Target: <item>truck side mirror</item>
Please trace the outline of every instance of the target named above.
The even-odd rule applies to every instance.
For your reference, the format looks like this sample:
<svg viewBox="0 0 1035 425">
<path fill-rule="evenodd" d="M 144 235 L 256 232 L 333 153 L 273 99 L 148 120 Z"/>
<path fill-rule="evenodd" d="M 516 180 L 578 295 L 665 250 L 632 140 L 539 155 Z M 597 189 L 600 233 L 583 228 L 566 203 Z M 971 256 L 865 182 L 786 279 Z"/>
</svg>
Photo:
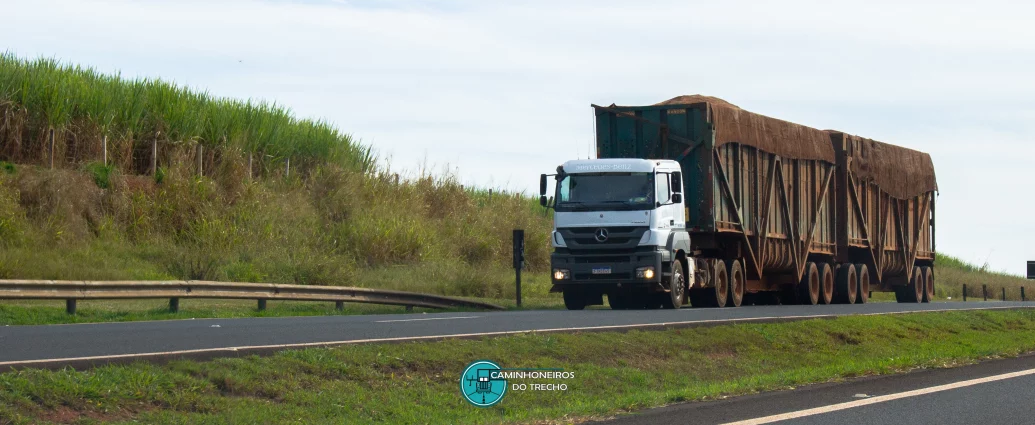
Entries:
<svg viewBox="0 0 1035 425">
<path fill-rule="evenodd" d="M 672 192 L 681 193 L 682 191 L 682 182 L 681 173 L 677 172 L 671 174 L 671 183 L 670 185 Z"/>
<path fill-rule="evenodd" d="M 682 197 L 680 193 L 675 193 L 671 195 L 671 202 L 674 203 L 679 204 L 677 203 L 682 203 Z"/>
<path fill-rule="evenodd" d="M 547 189 L 547 178 L 546 174 L 541 174 L 540 179 L 540 195 L 544 200 Z"/>
</svg>

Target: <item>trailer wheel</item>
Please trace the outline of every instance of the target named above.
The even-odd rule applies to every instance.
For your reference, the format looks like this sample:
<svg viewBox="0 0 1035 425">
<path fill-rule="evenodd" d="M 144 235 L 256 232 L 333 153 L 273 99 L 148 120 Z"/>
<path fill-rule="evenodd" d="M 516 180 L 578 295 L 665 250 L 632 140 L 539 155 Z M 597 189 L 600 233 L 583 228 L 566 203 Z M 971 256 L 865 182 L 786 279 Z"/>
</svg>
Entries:
<svg viewBox="0 0 1035 425">
<path fill-rule="evenodd" d="M 820 290 L 820 281 L 819 270 L 814 262 L 807 262 L 804 275 L 798 285 L 798 299 L 800 304 L 806 304 L 815 305 L 819 302 Z"/>
<path fill-rule="evenodd" d="M 868 302 L 870 289 L 870 281 L 867 264 L 856 264 L 855 267 L 858 279 L 858 291 L 857 302 L 861 304 Z"/>
<path fill-rule="evenodd" d="M 715 260 L 713 264 L 713 272 L 712 276 L 714 287 L 713 297 L 709 300 L 713 307 L 723 307 L 726 305 L 729 293 L 729 281 L 728 274 L 724 260 Z"/>
<path fill-rule="evenodd" d="M 924 294 L 921 302 L 927 303 L 931 302 L 934 298 L 935 294 L 934 285 L 934 279 L 933 268 L 925 266 L 921 268 L 921 274 L 924 280 L 925 288 Z"/>
<path fill-rule="evenodd" d="M 728 274 L 729 282 L 729 293 L 725 307 L 738 307 L 743 304 L 744 294 L 746 285 L 742 263 L 739 259 L 734 259 L 729 266 Z"/>
<path fill-rule="evenodd" d="M 824 304 L 831 304 L 833 299 L 834 281 L 834 274 L 832 266 L 826 263 L 822 263 L 818 265 L 821 285 L 820 301 Z"/>
<path fill-rule="evenodd" d="M 567 310 L 583 310 L 586 306 L 586 297 L 582 293 L 571 290 L 563 291 L 563 297 L 565 306 Z"/>
<path fill-rule="evenodd" d="M 857 298 L 858 281 L 857 276 L 857 271 L 854 265 L 850 263 L 845 263 L 838 267 L 835 285 L 835 295 L 834 302 L 838 304 L 854 304 Z"/>
<path fill-rule="evenodd" d="M 909 281 L 908 285 L 895 288 L 896 294 L 896 301 L 900 303 L 918 303 L 922 301 L 924 289 L 923 288 L 923 279 L 919 267 L 915 267 Z"/>
<path fill-rule="evenodd" d="M 685 286 L 685 278 L 683 273 L 683 269 L 681 261 L 677 260 L 672 262 L 672 274 L 669 285 L 669 293 L 665 293 L 659 294 L 661 298 L 661 306 L 666 309 L 676 309 L 680 308 L 683 302 Z"/>
</svg>

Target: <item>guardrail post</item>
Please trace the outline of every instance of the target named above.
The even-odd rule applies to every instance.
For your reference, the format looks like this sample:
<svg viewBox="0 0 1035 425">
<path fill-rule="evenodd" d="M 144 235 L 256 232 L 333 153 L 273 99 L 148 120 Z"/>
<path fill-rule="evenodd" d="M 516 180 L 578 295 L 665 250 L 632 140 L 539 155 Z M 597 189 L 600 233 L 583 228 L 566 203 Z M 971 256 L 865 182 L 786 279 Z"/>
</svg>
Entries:
<svg viewBox="0 0 1035 425">
<path fill-rule="evenodd" d="M 983 300 L 986 301 L 988 300 L 987 291 L 987 285 L 983 284 L 982 287 Z"/>
<path fill-rule="evenodd" d="M 169 301 L 169 311 L 172 313 L 177 313 L 179 310 L 179 298 L 170 298 Z"/>
<path fill-rule="evenodd" d="M 338 311 L 343 311 L 344 309 L 344 302 L 342 301 L 336 301 L 335 304 L 335 309 Z"/>
<path fill-rule="evenodd" d="M 967 285 L 965 284 L 963 284 L 963 288 L 962 293 L 963 293 L 962 297 L 964 302 L 966 302 L 967 298 Z"/>
<path fill-rule="evenodd" d="M 1004 286 L 1002 289 L 1002 301 L 1006 301 L 1006 291 Z"/>
<path fill-rule="evenodd" d="M 405 308 L 406 311 L 408 312 L 412 312 L 413 310 L 413 306 L 411 305 L 407 305 Z"/>
<path fill-rule="evenodd" d="M 266 310 L 267 306 L 267 300 L 265 299 L 258 299 L 257 308 L 260 312 Z"/>
<path fill-rule="evenodd" d="M 77 299 L 66 299 L 66 313 L 70 315 L 72 315 L 76 314 L 77 303 Z"/>
<path fill-rule="evenodd" d="M 516 303 L 517 307 L 522 307 L 521 286 L 521 270 L 523 266 L 524 258 L 524 229 L 515 229 L 513 232 L 513 264 L 516 274 Z"/>
</svg>

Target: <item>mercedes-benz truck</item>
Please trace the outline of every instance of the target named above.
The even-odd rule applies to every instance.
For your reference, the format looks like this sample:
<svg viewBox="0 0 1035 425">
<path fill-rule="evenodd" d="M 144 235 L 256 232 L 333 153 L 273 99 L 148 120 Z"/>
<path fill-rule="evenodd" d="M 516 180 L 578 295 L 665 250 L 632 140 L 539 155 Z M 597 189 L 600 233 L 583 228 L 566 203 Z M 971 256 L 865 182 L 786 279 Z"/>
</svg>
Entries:
<svg viewBox="0 0 1035 425">
<path fill-rule="evenodd" d="M 714 307 L 782 303 L 824 304 L 866 302 L 871 291 L 894 292 L 898 302 L 926 302 L 934 297 L 934 218 L 937 183 L 929 154 L 835 131 L 824 131 L 748 112 L 715 97 L 683 96 L 650 106 L 595 106 L 597 159 L 567 161 L 554 174 L 541 176 L 540 203 L 555 209 L 552 239 L 552 291 L 561 292 L 569 310 L 602 304 L 605 296 L 613 309 L 676 307 L 685 304 Z M 552 203 L 546 195 L 553 176 Z"/>
</svg>

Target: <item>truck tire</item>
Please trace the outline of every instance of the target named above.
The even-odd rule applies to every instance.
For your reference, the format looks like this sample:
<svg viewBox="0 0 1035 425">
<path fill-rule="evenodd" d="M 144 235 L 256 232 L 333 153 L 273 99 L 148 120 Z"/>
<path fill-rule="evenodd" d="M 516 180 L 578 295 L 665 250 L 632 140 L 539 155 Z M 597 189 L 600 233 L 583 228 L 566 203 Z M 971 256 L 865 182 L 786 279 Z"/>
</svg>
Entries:
<svg viewBox="0 0 1035 425">
<path fill-rule="evenodd" d="M 685 278 L 681 261 L 677 260 L 672 262 L 672 273 L 669 284 L 669 292 L 665 293 L 659 294 L 662 308 L 667 309 L 677 309 L 681 307 L 683 302 L 685 287 Z"/>
<path fill-rule="evenodd" d="M 567 310 L 583 310 L 587 305 L 586 301 L 586 297 L 581 293 L 576 291 L 571 290 L 563 291 L 563 297 L 565 306 Z"/>
<path fill-rule="evenodd" d="M 820 279 L 819 270 L 814 262 L 808 262 L 801 280 L 797 286 L 797 290 L 798 300 L 800 304 L 815 305 L 819 302 L 820 292 Z"/>
<path fill-rule="evenodd" d="M 857 272 L 854 264 L 848 263 L 843 263 L 838 268 L 835 284 L 834 303 L 841 304 L 852 304 L 856 303 L 858 286 Z"/>
<path fill-rule="evenodd" d="M 832 266 L 827 263 L 822 263 L 818 265 L 819 269 L 821 287 L 820 300 L 823 304 L 829 304 L 833 301 L 834 281 L 834 274 Z"/>
<path fill-rule="evenodd" d="M 735 259 L 730 263 L 728 272 L 729 284 L 729 290 L 725 307 L 740 307 L 743 302 L 746 283 L 742 263 L 739 259 Z"/>
<path fill-rule="evenodd" d="M 896 301 L 900 303 L 918 303 L 922 301 L 924 289 L 923 288 L 923 279 L 919 267 L 914 267 L 913 273 L 909 280 L 909 283 L 905 286 L 896 287 Z"/>
<path fill-rule="evenodd" d="M 935 295 L 934 279 L 933 268 L 925 266 L 920 269 L 922 270 L 921 275 L 923 276 L 925 285 L 925 289 L 923 297 L 922 302 L 927 303 L 931 302 L 934 299 Z"/>
<path fill-rule="evenodd" d="M 626 298 L 622 296 L 622 294 L 613 293 L 609 293 L 607 297 L 608 297 L 608 304 L 612 310 L 624 310 L 628 309 L 628 304 Z"/>
<path fill-rule="evenodd" d="M 726 305 L 729 293 L 729 281 L 727 269 L 724 260 L 714 260 L 713 267 L 712 282 L 714 285 L 712 293 L 713 295 L 709 301 L 709 304 L 714 307 L 723 307 Z"/>
<path fill-rule="evenodd" d="M 870 280 L 868 270 L 868 266 L 864 264 L 857 264 L 855 265 L 858 281 L 858 290 L 857 303 L 862 304 L 868 302 L 870 289 Z"/>
</svg>

